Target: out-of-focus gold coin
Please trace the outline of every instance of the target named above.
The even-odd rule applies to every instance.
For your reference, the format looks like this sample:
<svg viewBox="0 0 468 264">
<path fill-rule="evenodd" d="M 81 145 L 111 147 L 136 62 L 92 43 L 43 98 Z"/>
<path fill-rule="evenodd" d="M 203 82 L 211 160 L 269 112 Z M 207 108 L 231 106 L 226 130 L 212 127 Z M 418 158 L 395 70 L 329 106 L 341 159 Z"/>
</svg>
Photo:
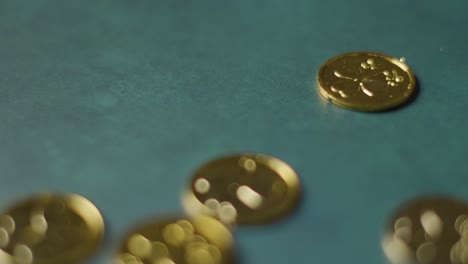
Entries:
<svg viewBox="0 0 468 264">
<path fill-rule="evenodd" d="M 468 264 L 468 205 L 463 202 L 449 198 L 439 197 L 425 197 L 410 201 L 404 204 L 394 212 L 387 224 L 384 231 L 382 242 L 382 247 L 384 252 L 391 264 L 405 264 L 409 263 L 428 264 Z"/>
<path fill-rule="evenodd" d="M 399 60 L 382 54 L 367 52 L 350 52 L 334 57 L 321 66 L 317 78 L 317 87 L 320 94 L 326 99 L 339 106 L 353 110 L 364 111 L 380 111 L 390 109 L 402 104 L 408 100 L 414 92 L 416 83 L 415 78 L 412 72 L 402 59 Z"/>
<path fill-rule="evenodd" d="M 233 242 L 231 232 L 220 222 L 213 218 L 205 216 L 199 216 L 191 219 L 178 218 L 154 219 L 132 229 L 125 237 L 118 252 L 113 260 L 112 264 L 217 264 L 233 264 Z"/>
<path fill-rule="evenodd" d="M 189 215 L 205 214 L 215 217 L 226 224 L 261 224 L 284 216 L 296 207 L 300 193 L 299 179 L 294 170 L 286 163 L 273 157 L 257 154 L 244 154 L 225 157 L 210 161 L 196 171 L 182 198 L 184 208 Z"/>
<path fill-rule="evenodd" d="M 83 197 L 75 194 L 59 194 L 43 193 L 17 203 L 0 215 L 0 263 L 31 264 L 67 264 L 79 263 L 93 254 L 101 243 L 104 231 L 104 221 L 98 209 L 89 201 Z"/>
</svg>

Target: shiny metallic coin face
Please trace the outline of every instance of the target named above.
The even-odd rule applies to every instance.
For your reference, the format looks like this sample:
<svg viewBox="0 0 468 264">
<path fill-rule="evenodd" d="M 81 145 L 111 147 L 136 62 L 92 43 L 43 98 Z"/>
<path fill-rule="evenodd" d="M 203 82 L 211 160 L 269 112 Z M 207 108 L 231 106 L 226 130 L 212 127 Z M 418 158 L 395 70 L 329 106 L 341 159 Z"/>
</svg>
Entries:
<svg viewBox="0 0 468 264">
<path fill-rule="evenodd" d="M 463 202 L 449 198 L 443 197 L 423 197 L 411 201 L 398 208 L 390 218 L 385 228 L 382 240 L 382 248 L 390 263 L 397 264 L 409 263 L 432 264 L 468 264 L 468 205 Z"/>
<path fill-rule="evenodd" d="M 269 156 L 257 154 L 241 154 L 221 158 L 210 161 L 197 170 L 193 176 L 182 198 L 185 210 L 192 215 L 203 214 L 212 216 L 227 224 L 262 224 L 285 216 L 295 208 L 300 194 L 299 181 L 298 176 L 291 167 L 281 160 Z"/>
<path fill-rule="evenodd" d="M 200 216 L 195 218 L 176 218 L 154 219 L 147 222 L 132 229 L 125 237 L 112 263 L 113 264 L 208 264 L 233 264 L 233 259 L 232 248 L 233 244 L 231 232 L 223 224 L 213 218 L 205 216 Z"/>
<path fill-rule="evenodd" d="M 403 61 L 386 55 L 369 52 L 354 52 L 347 53 L 334 57 L 322 65 L 318 73 L 317 80 L 317 86 L 319 94 L 336 105 L 353 110 L 374 112 L 390 109 L 398 106 L 408 101 L 411 97 L 415 89 L 416 81 L 412 72 L 409 68 Z"/>
<path fill-rule="evenodd" d="M 93 254 L 101 243 L 104 231 L 104 222 L 97 208 L 89 201 L 83 197 L 75 194 L 59 194 L 43 193 L 15 204 L 0 215 L 0 261 L 15 263 L 22 264 L 46 264 L 79 263 Z"/>
</svg>

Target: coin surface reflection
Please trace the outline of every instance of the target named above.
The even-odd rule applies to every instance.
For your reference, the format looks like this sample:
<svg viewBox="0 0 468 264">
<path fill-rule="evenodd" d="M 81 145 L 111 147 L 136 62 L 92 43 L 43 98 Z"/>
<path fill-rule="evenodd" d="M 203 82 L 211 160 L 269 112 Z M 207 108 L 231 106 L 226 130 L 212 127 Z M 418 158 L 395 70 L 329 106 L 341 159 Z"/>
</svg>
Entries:
<svg viewBox="0 0 468 264">
<path fill-rule="evenodd" d="M 191 219 L 175 218 L 153 219 L 132 229 L 125 237 L 113 261 L 113 264 L 132 264 L 136 263 L 147 264 L 230 264 L 234 263 L 232 249 L 233 243 L 230 231 L 220 222 L 213 218 L 205 216 L 200 216 Z"/>
<path fill-rule="evenodd" d="M 408 202 L 404 204 L 394 212 L 387 224 L 384 231 L 382 242 L 382 247 L 385 254 L 391 263 L 396 264 L 411 263 L 444 264 L 468 264 L 468 242 L 468 232 L 464 231 L 468 229 L 468 205 L 461 201 L 445 197 L 422 197 Z"/>
<path fill-rule="evenodd" d="M 33 196 L 14 205 L 0 215 L 0 250 L 2 254 L 2 261 L 20 264 L 46 264 L 79 263 L 93 254 L 101 243 L 104 231 L 104 223 L 101 215 L 96 207 L 89 201 L 83 197 L 75 194 L 60 194 L 45 193 Z"/>
<path fill-rule="evenodd" d="M 190 215 L 205 214 L 216 218 L 227 224 L 262 224 L 285 216 L 293 210 L 297 204 L 300 193 L 299 179 L 294 170 L 286 163 L 273 157 L 259 154 L 241 154 L 223 157 L 208 162 L 195 172 L 189 185 L 183 194 L 182 200 L 184 208 Z"/>
</svg>

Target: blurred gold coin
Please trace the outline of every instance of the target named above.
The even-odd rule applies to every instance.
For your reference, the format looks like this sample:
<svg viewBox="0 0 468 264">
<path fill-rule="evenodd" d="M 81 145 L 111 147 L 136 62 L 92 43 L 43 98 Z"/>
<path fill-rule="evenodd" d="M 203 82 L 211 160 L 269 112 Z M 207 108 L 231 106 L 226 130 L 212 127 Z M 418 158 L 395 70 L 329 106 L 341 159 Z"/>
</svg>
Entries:
<svg viewBox="0 0 468 264">
<path fill-rule="evenodd" d="M 231 233 L 222 223 L 213 218 L 205 216 L 199 216 L 191 219 L 176 218 L 158 219 L 149 221 L 132 229 L 125 237 L 116 255 L 112 264 L 131 264 L 135 263 L 148 264 L 233 264 L 233 242 Z"/>
<path fill-rule="evenodd" d="M 43 193 L 17 203 L 0 215 L 0 263 L 30 264 L 47 264 L 80 263 L 93 254 L 101 243 L 104 231 L 104 221 L 98 209 L 89 201 L 83 197 L 75 194 L 59 194 Z"/>
<path fill-rule="evenodd" d="M 464 243 L 464 239 L 468 239 L 467 234 L 464 234 L 463 228 L 468 222 L 466 215 L 468 215 L 468 205 L 461 201 L 443 197 L 424 197 L 407 202 L 397 209 L 391 217 L 385 228 L 382 241 L 382 247 L 385 254 L 392 264 L 405 264 L 409 263 L 430 264 L 468 264 L 468 244 Z"/>
<path fill-rule="evenodd" d="M 183 194 L 182 200 L 185 210 L 191 215 L 205 214 L 216 218 L 226 224 L 259 224 L 271 221 L 286 215 L 296 207 L 300 193 L 299 180 L 297 175 L 289 165 L 282 161 L 273 157 L 257 154 L 243 154 L 224 157 L 211 161 L 204 165 L 195 172 L 187 189 Z"/>
<path fill-rule="evenodd" d="M 339 106 L 353 110 L 364 111 L 380 111 L 393 108 L 406 102 L 411 96 L 415 89 L 415 78 L 412 72 L 402 59 L 399 60 L 382 54 L 367 52 L 350 52 L 332 58 L 319 68 L 317 79 L 317 87 L 320 94 L 326 99 Z"/>
</svg>

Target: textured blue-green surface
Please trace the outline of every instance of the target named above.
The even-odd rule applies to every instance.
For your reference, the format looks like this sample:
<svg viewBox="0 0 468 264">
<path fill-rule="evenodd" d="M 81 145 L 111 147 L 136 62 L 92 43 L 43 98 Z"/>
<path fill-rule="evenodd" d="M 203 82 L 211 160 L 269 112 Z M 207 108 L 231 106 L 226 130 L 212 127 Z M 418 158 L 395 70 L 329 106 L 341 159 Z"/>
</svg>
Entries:
<svg viewBox="0 0 468 264">
<path fill-rule="evenodd" d="M 191 172 L 202 163 L 218 155 L 242 151 L 255 151 L 275 156 L 291 164 L 300 175 L 304 192 L 302 205 L 294 216 L 276 225 L 252 228 L 237 228 L 236 235 L 242 263 L 382 263 L 384 259 L 379 247 L 379 232 L 389 212 L 403 200 L 422 193 L 438 192 L 468 199 L 467 139 L 468 73 L 468 2 L 463 0 L 441 1 L 382 1 L 250 0 L 228 1 L 138 0 L 26 1 L 0 0 L 0 207 L 4 208 L 17 199 L 40 189 L 75 192 L 86 196 L 100 208 L 108 223 L 108 238 L 102 251 L 89 264 L 106 263 L 126 229 L 148 216 L 181 211 L 179 195 Z M 420 91 L 415 101 L 400 110 L 377 114 L 352 112 L 322 102 L 315 92 L 315 75 L 321 64 L 332 56 L 354 50 L 372 50 L 397 57 L 404 56 L 418 78 Z"/>
</svg>

